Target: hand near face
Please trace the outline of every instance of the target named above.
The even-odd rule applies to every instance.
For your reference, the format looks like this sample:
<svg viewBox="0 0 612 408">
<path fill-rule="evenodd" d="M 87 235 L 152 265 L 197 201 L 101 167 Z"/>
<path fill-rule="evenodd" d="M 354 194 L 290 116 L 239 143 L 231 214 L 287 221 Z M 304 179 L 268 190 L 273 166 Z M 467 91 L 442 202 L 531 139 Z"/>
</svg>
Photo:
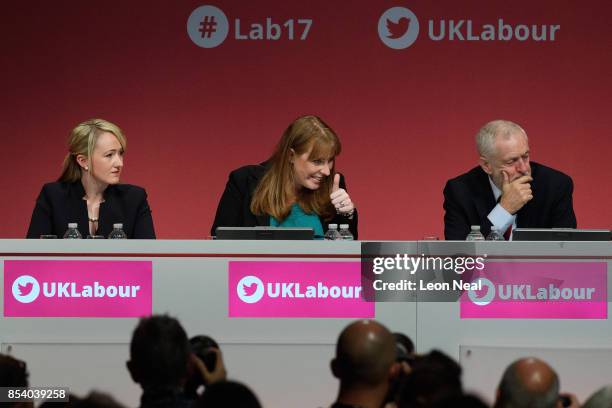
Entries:
<svg viewBox="0 0 612 408">
<path fill-rule="evenodd" d="M 227 374 L 220 350 L 212 348 L 211 351 L 217 354 L 216 364 L 214 369 L 211 371 L 209 371 L 203 361 L 194 354 L 192 353 L 190 357 L 190 362 L 196 369 L 200 374 L 203 381 L 205 385 L 207 385 L 226 380 L 227 378 Z"/>
<path fill-rule="evenodd" d="M 347 192 L 339 186 L 340 180 L 340 174 L 334 174 L 334 180 L 332 190 L 330 197 L 332 203 L 336 209 L 337 212 L 341 214 L 352 214 L 355 208 Z"/>
<path fill-rule="evenodd" d="M 504 171 L 502 171 L 503 176 L 502 195 L 499 204 L 511 214 L 515 214 L 518 211 L 528 202 L 533 198 L 530 182 L 534 179 L 530 176 L 522 176 L 510 182 L 508 174 Z"/>
</svg>

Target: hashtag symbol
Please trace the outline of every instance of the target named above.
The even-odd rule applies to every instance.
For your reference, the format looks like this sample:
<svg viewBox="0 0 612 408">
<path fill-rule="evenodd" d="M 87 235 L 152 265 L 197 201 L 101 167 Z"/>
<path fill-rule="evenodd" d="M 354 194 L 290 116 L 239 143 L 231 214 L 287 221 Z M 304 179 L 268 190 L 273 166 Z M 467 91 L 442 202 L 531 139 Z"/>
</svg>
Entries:
<svg viewBox="0 0 612 408">
<path fill-rule="evenodd" d="M 216 27 L 217 23 L 214 16 L 205 16 L 200 24 L 199 29 L 202 38 L 209 38 L 217 31 Z"/>
</svg>

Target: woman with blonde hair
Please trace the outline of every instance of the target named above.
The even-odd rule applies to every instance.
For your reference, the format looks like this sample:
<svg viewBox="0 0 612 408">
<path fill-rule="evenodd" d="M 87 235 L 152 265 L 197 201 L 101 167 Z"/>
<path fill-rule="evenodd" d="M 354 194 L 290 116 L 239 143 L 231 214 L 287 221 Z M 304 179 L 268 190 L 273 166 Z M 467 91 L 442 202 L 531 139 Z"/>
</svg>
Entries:
<svg viewBox="0 0 612 408">
<path fill-rule="evenodd" d="M 329 223 L 348 224 L 353 236 L 357 239 L 357 213 L 354 205 L 346 190 L 344 178 L 341 174 L 335 172 L 335 159 L 341 150 L 341 144 L 335 132 L 322 120 L 316 116 L 304 116 L 295 120 L 285 131 L 270 159 L 258 165 L 247 165 L 231 172 L 224 192 L 219 203 L 211 233 L 215 235 L 216 228 L 222 226 L 245 226 L 312 227 L 316 237 L 323 237 Z"/>
<path fill-rule="evenodd" d="M 45 184 L 36 202 L 26 238 L 38 238 L 43 235 L 55 235 L 61 238 L 64 234 L 69 223 L 77 223 L 82 236 L 106 236 L 113 230 L 113 224 L 121 223 L 128 238 L 145 239 L 155 239 L 155 235 L 151 213 L 147 200 L 147 194 L 143 188 L 127 184 L 119 184 L 126 147 L 126 139 L 120 128 L 111 122 L 101 119 L 91 119 L 80 124 L 72 130 L 69 140 L 69 151 L 64 161 L 62 173 L 57 182 Z"/>
</svg>

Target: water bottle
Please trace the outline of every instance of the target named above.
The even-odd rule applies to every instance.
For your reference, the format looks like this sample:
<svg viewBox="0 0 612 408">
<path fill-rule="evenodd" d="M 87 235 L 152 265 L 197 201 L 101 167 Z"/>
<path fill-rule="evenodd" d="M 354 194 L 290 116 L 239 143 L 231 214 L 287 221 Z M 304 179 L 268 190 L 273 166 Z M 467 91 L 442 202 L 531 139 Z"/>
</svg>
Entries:
<svg viewBox="0 0 612 408">
<path fill-rule="evenodd" d="M 480 231 L 480 226 L 478 225 L 473 225 L 472 224 L 470 233 L 466 236 L 466 241 L 484 241 L 485 239 L 481 232 Z"/>
<path fill-rule="evenodd" d="M 354 240 L 354 238 L 352 234 L 349 229 L 349 225 L 347 224 L 340 224 L 340 230 L 339 232 L 342 240 Z"/>
<path fill-rule="evenodd" d="M 68 223 L 68 228 L 63 237 L 65 239 L 81 239 L 82 237 L 78 229 L 78 224 L 76 223 Z"/>
<path fill-rule="evenodd" d="M 505 241 L 505 240 L 503 236 L 495 226 L 492 226 L 490 232 L 486 238 L 486 240 L 491 241 Z"/>
<path fill-rule="evenodd" d="M 109 233 L 108 239 L 127 239 L 127 235 L 126 234 L 123 230 L 123 224 L 121 223 L 116 223 L 118 224 L 113 224 L 113 229 L 110 234 Z"/>
<path fill-rule="evenodd" d="M 338 225 L 336 224 L 329 224 L 328 226 L 328 230 L 325 234 L 324 239 L 327 240 L 341 240 L 342 238 L 338 230 Z"/>
</svg>

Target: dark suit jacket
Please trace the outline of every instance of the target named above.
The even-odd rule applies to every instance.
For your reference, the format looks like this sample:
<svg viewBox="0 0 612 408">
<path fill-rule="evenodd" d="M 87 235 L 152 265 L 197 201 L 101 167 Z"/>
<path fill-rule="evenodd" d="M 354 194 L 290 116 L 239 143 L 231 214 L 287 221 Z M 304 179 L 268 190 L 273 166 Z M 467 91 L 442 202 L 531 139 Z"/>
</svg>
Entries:
<svg viewBox="0 0 612 408">
<path fill-rule="evenodd" d="M 261 179 L 267 170 L 265 163 L 258 165 L 251 165 L 245 166 L 231 172 L 224 191 L 219 203 L 214 221 L 211 230 L 211 234 L 216 235 L 215 231 L 218 226 L 237 227 L 270 226 L 270 215 L 258 216 L 254 215 L 250 210 L 250 204 L 253 197 L 253 193 Z M 337 215 L 330 221 L 321 220 L 324 232 L 327 232 L 327 223 L 349 224 L 349 228 L 355 239 L 358 239 L 357 228 L 357 211 L 356 209 L 351 220 L 341 215 Z M 344 178 L 341 174 L 340 183 L 340 187 L 346 189 Z"/>
<path fill-rule="evenodd" d="M 445 214 L 444 219 L 446 240 L 464 240 L 470 231 L 470 225 L 481 225 L 481 231 L 485 236 L 490 232 L 491 224 L 487 216 L 497 203 L 490 185 L 488 175 L 478 166 L 466 173 L 448 181 L 444 189 L 444 204 Z M 533 199 L 523 206 L 517 213 L 516 223 L 519 228 L 576 228 L 577 223 L 572 204 L 573 183 L 571 178 L 563 173 L 535 162 L 531 162 Z"/>
<path fill-rule="evenodd" d="M 43 234 L 55 234 L 61 239 L 67 229 L 68 223 L 74 222 L 78 223 L 78 229 L 84 238 L 90 234 L 86 201 L 82 199 L 86 193 L 82 185 L 80 181 L 74 183 L 58 182 L 45 184 L 36 202 L 31 221 L 27 234 L 27 238 L 38 238 Z M 104 193 L 104 202 L 100 205 L 98 229 L 96 235 L 108 236 L 114 223 L 122 223 L 128 238 L 137 239 L 155 239 L 155 235 L 151 213 L 147 200 L 147 194 L 143 188 L 127 184 L 109 185 Z"/>
</svg>

